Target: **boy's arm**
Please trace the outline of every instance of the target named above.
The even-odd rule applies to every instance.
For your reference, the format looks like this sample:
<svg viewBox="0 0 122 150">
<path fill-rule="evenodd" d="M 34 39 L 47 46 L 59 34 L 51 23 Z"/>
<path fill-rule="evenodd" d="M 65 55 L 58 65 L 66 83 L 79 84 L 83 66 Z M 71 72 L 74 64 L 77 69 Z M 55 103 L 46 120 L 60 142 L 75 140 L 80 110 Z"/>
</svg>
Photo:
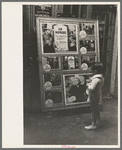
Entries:
<svg viewBox="0 0 122 150">
<path fill-rule="evenodd" d="M 98 81 L 99 80 L 96 79 L 92 80 L 91 84 L 88 85 L 88 88 L 91 92 L 92 90 L 93 92 L 96 87 L 98 83 Z"/>
</svg>

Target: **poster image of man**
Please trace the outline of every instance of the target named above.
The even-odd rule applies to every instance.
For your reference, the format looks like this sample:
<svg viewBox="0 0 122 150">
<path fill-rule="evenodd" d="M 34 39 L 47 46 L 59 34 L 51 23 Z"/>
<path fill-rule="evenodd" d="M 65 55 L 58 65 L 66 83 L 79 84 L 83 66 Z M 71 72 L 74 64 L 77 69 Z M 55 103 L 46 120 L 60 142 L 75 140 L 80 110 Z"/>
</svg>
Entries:
<svg viewBox="0 0 122 150">
<path fill-rule="evenodd" d="M 77 38 L 76 33 L 77 29 L 77 25 L 73 24 L 65 24 L 49 23 L 43 23 L 41 24 L 42 44 L 42 52 L 45 53 L 64 53 L 62 54 L 69 53 L 75 53 L 79 52 L 77 50 Z"/>
<path fill-rule="evenodd" d="M 94 24 L 87 23 L 83 23 L 83 29 L 86 33 L 88 35 L 94 35 Z"/>
<path fill-rule="evenodd" d="M 88 97 L 86 93 L 86 77 L 82 75 L 79 75 L 75 74 L 77 75 L 72 75 L 64 76 L 65 88 L 64 86 L 65 98 L 65 102 L 67 105 L 70 104 L 78 103 L 87 102 L 87 97 Z"/>
<path fill-rule="evenodd" d="M 52 70 L 57 69 L 59 69 L 59 57 L 53 56 L 55 57 L 49 57 L 51 56 L 47 57 L 42 57 L 42 61 L 43 67 L 47 64 L 50 65 L 50 66 Z"/>
</svg>

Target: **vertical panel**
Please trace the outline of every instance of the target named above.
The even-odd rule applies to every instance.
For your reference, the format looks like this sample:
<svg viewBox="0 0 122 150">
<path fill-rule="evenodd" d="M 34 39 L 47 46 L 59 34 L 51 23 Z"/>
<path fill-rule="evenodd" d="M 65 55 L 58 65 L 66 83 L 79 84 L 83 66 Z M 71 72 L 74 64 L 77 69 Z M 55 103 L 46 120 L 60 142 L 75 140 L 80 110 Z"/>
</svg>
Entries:
<svg viewBox="0 0 122 150">
<path fill-rule="evenodd" d="M 118 97 L 118 69 L 116 69 L 116 78 L 115 82 L 114 95 L 117 99 Z M 117 66 L 118 68 L 118 65 Z"/>
<path fill-rule="evenodd" d="M 91 19 L 92 17 L 92 5 L 88 5 L 87 8 L 87 19 Z"/>
<path fill-rule="evenodd" d="M 29 33 L 30 31 L 30 5 L 23 5 L 23 32 L 25 33 Z"/>
<path fill-rule="evenodd" d="M 56 17 L 58 13 L 58 5 L 55 5 L 55 9 L 54 7 L 55 11 L 54 17 Z"/>
<path fill-rule="evenodd" d="M 52 14 L 55 14 L 51 17 L 55 16 L 53 17 L 57 17 L 57 14 L 63 14 L 63 5 L 54 5 L 53 9 L 55 9 L 51 11 L 55 12 Z"/>
<path fill-rule="evenodd" d="M 58 13 L 63 13 L 63 5 L 58 5 Z"/>
<path fill-rule="evenodd" d="M 66 14 L 70 14 L 71 9 L 71 5 L 64 5 L 63 9 L 63 13 Z"/>
<path fill-rule="evenodd" d="M 81 12 L 80 17 L 83 18 L 87 18 L 87 5 L 81 5 Z"/>
<path fill-rule="evenodd" d="M 110 89 L 110 93 L 114 95 L 115 87 L 115 83 L 116 79 L 115 81 L 116 75 L 117 64 L 116 66 L 117 62 L 118 48 L 118 18 L 116 18 L 115 27 L 115 31 L 114 42 L 113 51 L 112 66 L 111 81 Z"/>
<path fill-rule="evenodd" d="M 81 5 L 79 5 L 79 7 L 78 18 L 81 18 Z"/>
<path fill-rule="evenodd" d="M 70 14 L 72 14 L 73 5 L 70 5 Z"/>
<path fill-rule="evenodd" d="M 33 6 L 31 4 L 30 7 L 30 30 L 33 31 L 34 27 L 34 22 L 35 14 L 33 10 Z"/>
<path fill-rule="evenodd" d="M 55 5 L 52 5 L 52 17 L 55 17 Z"/>
<path fill-rule="evenodd" d="M 74 14 L 77 19 L 79 16 L 79 5 L 73 5 L 72 8 L 72 14 Z"/>
</svg>

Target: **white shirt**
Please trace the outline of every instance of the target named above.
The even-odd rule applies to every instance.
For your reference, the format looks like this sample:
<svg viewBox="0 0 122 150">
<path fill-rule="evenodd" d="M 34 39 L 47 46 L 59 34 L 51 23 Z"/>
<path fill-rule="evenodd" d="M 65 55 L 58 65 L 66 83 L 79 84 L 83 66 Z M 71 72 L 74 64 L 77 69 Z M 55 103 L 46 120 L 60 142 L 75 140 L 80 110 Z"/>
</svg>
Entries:
<svg viewBox="0 0 122 150">
<path fill-rule="evenodd" d="M 87 92 L 90 96 L 90 92 L 91 94 L 94 90 L 98 90 L 96 91 L 99 92 L 100 97 L 99 98 L 99 104 L 102 104 L 102 90 L 101 89 L 104 83 L 104 79 L 102 74 L 97 74 L 95 75 L 91 78 L 90 83 L 87 83 L 88 89 L 87 88 Z M 96 86 L 99 84 L 99 87 Z"/>
</svg>

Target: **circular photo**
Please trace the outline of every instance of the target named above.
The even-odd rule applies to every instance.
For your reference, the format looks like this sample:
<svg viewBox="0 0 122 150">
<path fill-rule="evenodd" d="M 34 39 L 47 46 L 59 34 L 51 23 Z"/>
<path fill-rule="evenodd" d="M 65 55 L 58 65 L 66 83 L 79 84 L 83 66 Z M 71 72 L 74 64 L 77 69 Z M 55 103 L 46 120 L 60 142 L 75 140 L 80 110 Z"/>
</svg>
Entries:
<svg viewBox="0 0 122 150">
<path fill-rule="evenodd" d="M 49 64 L 45 64 L 47 65 L 44 65 L 43 69 L 45 72 L 49 72 L 51 70 L 51 66 Z"/>
<path fill-rule="evenodd" d="M 83 29 L 82 31 L 80 31 L 79 35 L 81 38 L 85 38 L 86 37 L 86 33 Z"/>
<path fill-rule="evenodd" d="M 87 53 L 87 49 L 85 47 L 81 47 L 80 50 L 81 54 L 86 54 Z"/>
<path fill-rule="evenodd" d="M 51 89 L 52 87 L 52 83 L 48 81 L 44 84 L 45 89 Z"/>
<path fill-rule="evenodd" d="M 82 71 L 83 70 L 87 70 L 88 69 L 88 65 L 85 63 L 84 62 L 81 66 Z"/>
<path fill-rule="evenodd" d="M 53 103 L 54 102 L 50 99 L 48 99 L 47 101 L 46 99 L 45 106 L 48 107 L 52 107 Z"/>
</svg>

